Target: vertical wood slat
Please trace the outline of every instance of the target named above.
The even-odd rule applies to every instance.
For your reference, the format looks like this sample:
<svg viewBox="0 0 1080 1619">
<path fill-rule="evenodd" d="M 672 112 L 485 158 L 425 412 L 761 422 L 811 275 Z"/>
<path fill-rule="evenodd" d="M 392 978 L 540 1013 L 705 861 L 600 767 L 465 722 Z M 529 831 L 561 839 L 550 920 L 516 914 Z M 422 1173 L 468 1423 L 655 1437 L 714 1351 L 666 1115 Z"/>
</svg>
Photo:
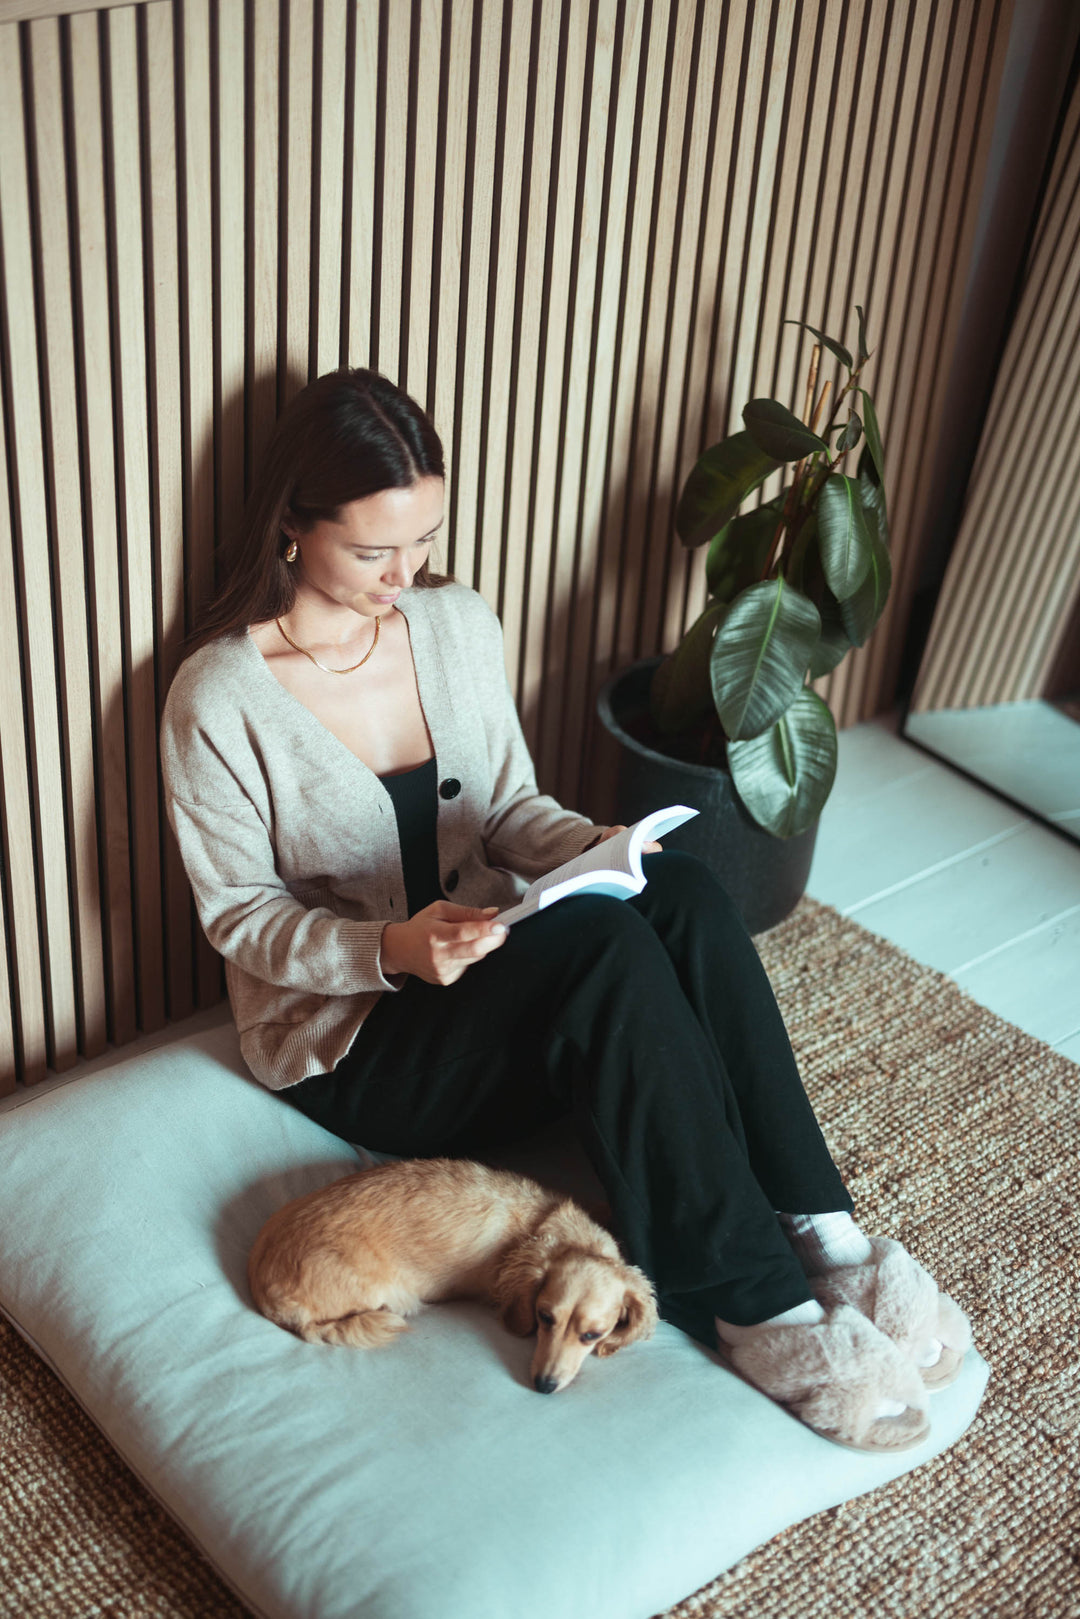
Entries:
<svg viewBox="0 0 1080 1619">
<path fill-rule="evenodd" d="M 431 323 L 431 296 L 435 242 L 435 219 L 442 17 L 438 6 L 415 6 L 409 78 L 416 83 L 410 111 L 412 158 L 409 180 L 407 217 L 409 250 L 402 271 L 408 283 L 408 332 L 403 354 L 401 381 L 411 395 L 423 404 L 428 400 Z"/>
<path fill-rule="evenodd" d="M 640 356 L 645 336 L 642 317 L 645 303 L 652 200 L 655 188 L 670 12 L 663 0 L 648 12 L 649 31 L 642 40 L 636 77 L 626 88 L 636 103 L 633 197 L 625 233 L 621 320 L 616 344 L 611 459 L 605 512 L 614 552 L 607 620 L 602 627 L 602 646 L 614 667 L 629 661 L 639 653 L 633 642 L 637 587 L 633 561 L 638 548 L 626 536 L 633 522 L 633 486 L 646 447 L 641 444 L 637 425 Z"/>
<path fill-rule="evenodd" d="M 349 134 L 351 149 L 347 159 L 348 187 L 347 207 L 349 223 L 348 258 L 344 268 L 342 295 L 347 302 L 345 325 L 347 336 L 347 361 L 353 365 L 370 365 L 371 337 L 372 280 L 374 257 L 375 178 L 374 157 L 376 149 L 378 58 L 378 0 L 358 0 L 351 10 L 353 51 L 350 67 L 352 79 L 352 122 Z"/>
<path fill-rule="evenodd" d="M 185 624 L 184 475 L 181 411 L 180 301 L 177 217 L 176 78 L 171 0 L 155 0 L 145 8 L 146 99 L 150 275 L 148 289 L 150 348 L 149 416 L 153 456 L 152 519 L 156 565 L 157 630 L 156 676 L 159 704 L 177 667 Z M 169 947 L 165 950 L 167 1011 L 171 1018 L 181 1018 L 193 1011 L 193 908 L 190 890 L 175 842 L 163 820 L 159 825 L 163 868 L 163 929 Z"/>
<path fill-rule="evenodd" d="M 636 623 L 639 644 L 675 644 L 682 629 L 686 576 L 692 561 L 672 535 L 675 500 L 674 467 L 678 465 L 677 444 L 686 356 L 683 340 L 688 333 L 689 281 L 695 257 L 688 203 L 702 177 L 703 147 L 712 100 L 710 78 L 715 56 L 714 18 L 707 13 L 699 16 L 701 31 L 697 38 L 684 26 L 676 39 L 664 139 L 656 249 L 646 321 L 645 371 L 654 377 L 650 447 L 637 521 L 644 541 Z M 704 559 L 696 556 L 693 561 L 700 569 Z"/>
<path fill-rule="evenodd" d="M 309 371 L 311 335 L 312 99 L 314 55 L 313 6 L 305 0 L 287 0 L 283 9 L 288 21 L 284 94 L 287 151 L 282 155 L 286 184 L 286 201 L 283 225 L 285 256 L 285 292 L 282 307 L 283 325 L 280 330 L 279 377 L 279 409 L 310 380 Z"/>
<path fill-rule="evenodd" d="M 516 371 L 515 327 L 519 316 L 517 276 L 528 107 L 532 15 L 526 7 L 511 7 L 502 33 L 506 91 L 500 118 L 502 144 L 498 191 L 493 201 L 493 236 L 497 244 L 497 264 L 488 349 L 490 373 L 483 420 L 480 487 L 485 532 L 492 534 L 497 543 L 482 546 L 476 572 L 476 587 L 497 610 L 501 608 L 507 551 L 512 541 L 500 527 L 507 497 Z"/>
<path fill-rule="evenodd" d="M 590 621 L 591 595 L 582 568 L 579 517 L 585 434 L 593 360 L 592 339 L 598 284 L 598 252 L 616 30 L 616 5 L 599 0 L 587 26 L 590 54 L 589 77 L 583 86 L 582 125 L 576 204 L 572 225 L 573 301 L 567 312 L 567 329 L 561 345 L 564 372 L 560 429 L 560 463 L 551 523 L 553 556 L 549 574 L 549 627 L 542 664 L 549 671 L 541 686 L 541 712 L 546 745 L 537 760 L 538 772 L 565 798 L 573 791 L 580 740 L 575 734 L 576 703 L 573 717 L 566 716 L 566 701 L 573 674 L 573 650 Z"/>
<path fill-rule="evenodd" d="M 160 852 L 158 828 L 155 632 L 144 310 L 144 282 L 139 129 L 129 110 L 139 104 L 135 12 L 123 7 L 107 14 L 109 134 L 112 173 L 110 191 L 114 268 L 115 383 L 120 540 L 125 626 L 125 677 L 136 966 L 139 1026 L 149 1032 L 165 1022 Z"/>
<path fill-rule="evenodd" d="M 31 248 L 29 177 L 23 130 L 23 93 L 18 52 L 3 58 L 0 98 L 9 110 L 0 157 L 0 228 L 3 234 L 5 275 L 11 304 L 30 317 L 9 319 L 5 335 L 9 425 L 17 476 L 14 489 L 16 584 L 22 627 L 25 676 L 24 693 L 34 826 L 33 848 L 42 925 L 42 949 L 51 1064 L 66 1068 L 77 1056 L 75 965 L 67 902 L 67 843 L 57 670 L 52 611 L 52 580 L 44 455 L 38 399 L 41 385 L 35 330 L 38 313 Z"/>
<path fill-rule="evenodd" d="M 555 211 L 551 239 L 551 279 L 547 301 L 547 341 L 544 347 L 544 387 L 539 425 L 538 491 L 547 494 L 533 509 L 533 565 L 539 599 L 546 596 L 547 612 L 530 616 L 526 631 L 525 707 L 537 713 L 539 740 L 536 757 L 539 774 L 553 783 L 560 767 L 552 717 L 558 713 L 563 676 L 563 652 L 554 650 L 555 638 L 562 641 L 563 619 L 570 608 L 570 572 L 576 504 L 575 466 L 580 463 L 581 431 L 588 358 L 583 352 L 587 265 L 584 251 L 595 229 L 588 211 L 588 193 L 580 195 L 580 165 L 594 149 L 594 121 L 602 113 L 602 93 L 596 96 L 597 80 L 602 84 L 606 43 L 602 29 L 598 40 L 589 5 L 569 9 L 562 53 L 563 79 L 559 126 L 559 166 L 555 180 Z"/>
<path fill-rule="evenodd" d="M 214 347 L 212 186 L 208 183 L 212 164 L 211 115 L 210 0 L 183 0 L 183 28 L 179 46 L 182 82 L 181 111 L 182 142 L 178 154 L 181 206 L 181 337 L 186 550 L 189 614 L 196 612 L 212 593 L 214 569 Z M 222 964 L 200 928 L 195 931 L 195 1000 L 200 1007 L 216 1003 L 221 993 Z"/>
<path fill-rule="evenodd" d="M 382 0 L 380 11 L 380 51 L 385 53 L 385 67 L 381 87 L 384 109 L 382 128 L 382 168 L 377 180 L 380 229 L 378 328 L 374 354 L 380 371 L 393 378 L 400 377 L 407 352 L 407 333 L 402 337 L 402 307 L 405 288 L 404 241 L 406 211 L 409 207 L 407 161 L 409 72 L 411 39 L 412 6 L 401 1 Z"/>
<path fill-rule="evenodd" d="M 499 76 L 502 18 L 497 7 L 477 7 L 473 21 L 471 111 L 471 174 L 462 202 L 469 198 L 462 227 L 461 285 L 458 306 L 454 472 L 450 508 L 454 532 L 454 567 L 456 575 L 469 585 L 475 584 L 481 547 L 479 530 L 480 454 L 485 410 L 484 383 L 490 262 L 495 147 L 497 135 Z"/>
<path fill-rule="evenodd" d="M 427 404 L 448 449 L 450 523 L 436 555 L 501 611 L 510 677 L 545 788 L 591 813 L 605 813 L 592 764 L 594 691 L 611 668 L 672 644 L 704 603 L 703 554 L 684 555 L 672 530 L 675 493 L 702 447 L 733 427 L 753 392 L 798 401 L 810 338 L 782 321 L 793 314 L 849 336 L 855 300 L 865 303 L 877 352 L 870 371 L 888 446 L 895 582 L 889 616 L 871 643 L 821 686 L 843 724 L 887 702 L 920 553 L 927 447 L 945 426 L 938 419 L 1011 4 L 962 0 L 751 0 L 509 0 L 501 7 L 470 0 L 144 0 L 112 11 L 7 26 L 18 95 L 0 105 L 5 161 L 22 166 L 24 199 L 4 186 L 5 449 L 18 528 L 2 537 L 20 609 L 0 661 L 5 714 L 30 713 L 32 729 L 0 738 L 5 834 L 0 875 L 10 1008 L 0 996 L 0 1084 L 14 1062 L 30 1076 L 67 1051 L 117 1039 L 218 997 L 221 967 L 199 930 L 150 774 L 156 717 L 196 604 L 207 592 L 277 414 L 295 387 L 339 363 L 376 364 Z M 1065 560 L 1060 533 L 1076 521 L 1069 499 L 1051 490 L 1036 515 L 1057 537 L 1043 573 Z M 1020 668 L 1041 652 L 1012 640 L 999 664 Z M 1052 592 L 1031 591 L 1032 616 L 1060 611 Z M 25 534 L 40 525 L 49 545 L 28 558 Z"/>
<path fill-rule="evenodd" d="M 313 355 L 312 374 L 318 376 L 336 368 L 341 362 L 342 260 L 342 221 L 344 201 L 345 129 L 347 69 L 348 7 L 345 0 L 323 0 L 321 15 L 319 74 L 318 212 L 315 236 L 318 247 L 317 307 L 312 329 Z"/>
<path fill-rule="evenodd" d="M 530 612 L 530 506 L 532 493 L 547 216 L 551 181 L 551 162 L 561 10 L 557 0 L 542 0 L 530 43 L 529 81 L 532 113 L 529 149 L 523 164 L 521 212 L 516 270 L 522 287 L 512 374 L 513 402 L 512 448 L 507 469 L 508 492 L 504 498 L 506 557 L 500 586 L 506 660 L 515 695 L 521 704 L 526 628 Z M 535 747 L 535 713 L 524 708 L 521 716 L 526 739 Z"/>
<path fill-rule="evenodd" d="M 46 463 L 55 539 L 55 603 L 61 695 L 64 717 L 65 774 L 71 842 L 72 919 L 78 970 L 80 1048 L 86 1056 L 99 1055 L 107 1042 L 105 972 L 98 865 L 99 824 L 95 800 L 90 648 L 86 615 L 87 583 L 83 548 L 82 499 L 78 450 L 78 417 L 72 379 L 76 371 L 66 191 L 60 25 L 55 19 L 32 23 L 28 38 L 38 206 L 42 335 L 45 373 L 43 394 Z"/>
<path fill-rule="evenodd" d="M 500 549 L 484 545 L 485 533 L 498 534 L 496 525 L 486 525 L 486 470 L 491 450 L 491 391 L 493 375 L 502 372 L 506 355 L 494 351 L 491 316 L 511 258 L 509 242 L 496 237 L 498 203 L 496 194 L 500 165 L 514 158 L 506 152 L 505 101 L 500 72 L 511 22 L 509 7 L 501 18 L 493 7 L 490 17 L 482 12 L 478 53 L 474 42 L 476 77 L 471 193 L 469 206 L 468 291 L 463 296 L 459 325 L 460 425 L 475 423 L 473 431 L 460 433 L 456 460 L 461 473 L 455 496 L 456 528 L 463 580 L 478 588 L 485 574 L 497 591 L 497 562 L 489 554 Z"/>
<path fill-rule="evenodd" d="M 3 991 L 5 1015 L 0 1027 L 0 1043 L 7 1066 L 0 1073 L 0 1091 L 11 1090 L 17 1075 L 32 1083 L 45 1077 L 47 1060 L 47 1022 L 41 967 L 41 944 L 34 867 L 30 857 L 34 836 L 26 737 L 21 726 L 0 723 L 0 770 L 3 780 L 3 815 L 0 819 L 0 848 L 4 869 L 0 898 L 3 902 L 6 960 Z M 23 699 L 19 620 L 14 561 L 14 536 L 10 519 L 7 455 L 0 458 L 0 715 L 20 714 Z M 14 28 L 0 28 L 0 64 L 17 44 Z M 6 380 L 0 398 L 5 444 L 10 440 L 6 400 Z M 6 165 L 6 153 L 0 151 L 0 177 Z"/>
<path fill-rule="evenodd" d="M 1077 438 L 1080 422 L 1080 90 L 1074 89 L 1062 126 L 1013 321 L 967 493 L 964 514 L 941 589 L 911 704 L 913 712 L 1015 701 L 1041 696 L 1080 599 L 1080 499 L 1077 495 Z M 1006 455 L 1011 477 L 1003 488 L 999 469 Z"/>
<path fill-rule="evenodd" d="M 7 875 L 16 864 L 26 868 L 26 861 L 14 858 L 31 835 L 31 823 L 25 792 L 19 796 L 13 789 L 18 781 L 25 781 L 24 739 L 18 727 L 0 727 L 0 779 L 5 793 L 4 814 L 0 819 L 0 945 L 5 963 L 0 974 L 0 1097 L 14 1092 L 20 1068 L 27 1079 L 39 1079 L 45 1072 L 45 1022 L 38 971 L 27 971 L 28 941 L 37 944 L 37 921 L 31 872 L 25 870 L 20 893 Z M 21 678 L 18 666 L 18 632 L 6 455 L 0 455 L 0 713 L 15 713 L 13 704 L 21 700 Z M 0 438 L 7 441 L 4 390 L 0 388 Z M 31 994 L 25 1001 L 19 996 L 20 978 Z M 0 27 L 0 52 L 5 44 L 4 30 Z"/>
<path fill-rule="evenodd" d="M 566 375 L 566 332 L 572 313 L 571 274 L 576 265 L 578 244 L 575 239 L 577 177 L 587 53 L 588 9 L 584 6 L 564 8 L 559 56 L 560 76 L 551 158 L 553 195 L 549 195 L 544 295 L 535 429 L 534 494 L 530 532 L 530 611 L 524 623 L 521 701 L 526 718 L 536 729 L 534 753 L 542 774 L 546 768 L 545 669 L 553 611 L 561 614 L 567 600 L 554 575 L 558 558 L 556 526 L 565 447 L 564 416 L 569 379 Z"/>
<path fill-rule="evenodd" d="M 244 0 L 219 0 L 212 13 L 215 30 L 216 80 L 213 86 L 214 138 L 213 162 L 217 185 L 215 228 L 216 250 L 214 295 L 216 348 L 215 397 L 215 531 L 220 545 L 236 532 L 242 513 L 245 491 L 245 265 L 246 247 L 244 154 L 246 145 L 245 96 L 235 93 L 245 85 L 246 63 Z"/>
<path fill-rule="evenodd" d="M 85 474 L 83 517 L 90 576 L 89 600 L 94 629 L 94 716 L 106 951 L 110 1040 L 119 1045 L 133 1038 L 137 1027 L 127 782 L 127 732 L 122 698 L 124 653 L 116 503 L 116 473 L 112 415 L 113 403 L 104 149 L 98 19 L 91 13 L 70 18 L 71 107 L 76 213 L 72 230 L 76 286 L 80 436 Z"/>
<path fill-rule="evenodd" d="M 280 226 L 278 204 L 279 136 L 279 61 L 280 35 L 278 9 L 274 4 L 258 4 L 249 10 L 251 34 L 246 80 L 249 88 L 248 119 L 248 212 L 250 235 L 248 244 L 246 389 L 248 418 L 247 455 L 248 478 L 252 477 L 278 416 L 278 243 Z"/>
<path fill-rule="evenodd" d="M 584 610 L 568 688 L 588 691 L 594 682 L 599 650 L 609 645 L 614 602 L 615 541 L 607 515 L 608 490 L 614 458 L 613 432 L 621 321 L 623 314 L 622 286 L 631 208 L 630 183 L 636 103 L 635 90 L 641 61 L 646 7 L 642 0 L 632 0 L 623 10 L 617 62 L 613 62 L 614 106 L 609 105 L 610 150 L 606 212 L 602 220 L 595 331 L 594 381 L 584 455 L 581 519 L 583 542 L 593 537 L 595 562 L 592 572 L 587 634 Z M 590 717 L 574 702 L 582 735 L 577 749 L 568 750 L 572 762 L 576 762 L 578 778 L 566 795 L 566 802 L 583 803 L 590 756 Z"/>
</svg>

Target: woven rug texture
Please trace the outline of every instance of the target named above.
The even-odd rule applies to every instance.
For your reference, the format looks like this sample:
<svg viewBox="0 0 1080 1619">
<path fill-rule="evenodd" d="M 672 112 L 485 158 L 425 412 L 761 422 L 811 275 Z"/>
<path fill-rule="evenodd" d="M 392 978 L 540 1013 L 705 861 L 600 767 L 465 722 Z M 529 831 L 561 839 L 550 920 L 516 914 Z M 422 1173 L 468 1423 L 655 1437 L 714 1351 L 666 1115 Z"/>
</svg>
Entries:
<svg viewBox="0 0 1080 1619">
<path fill-rule="evenodd" d="M 951 1450 L 881 1490 L 790 1528 L 668 1613 L 671 1619 L 1023 1619 L 1080 1619 L 1080 1254 L 1076 1205 L 1080 1196 L 1080 1067 L 978 1005 L 944 975 L 925 967 L 830 908 L 805 897 L 788 920 L 755 941 L 771 978 L 808 1091 L 866 1231 L 901 1239 L 969 1313 L 992 1379 L 975 1424 Z M 10 1327 L 0 1321 L 0 1615 L 22 1618 L 229 1619 L 245 1611 L 108 1447 L 92 1423 Z"/>
</svg>

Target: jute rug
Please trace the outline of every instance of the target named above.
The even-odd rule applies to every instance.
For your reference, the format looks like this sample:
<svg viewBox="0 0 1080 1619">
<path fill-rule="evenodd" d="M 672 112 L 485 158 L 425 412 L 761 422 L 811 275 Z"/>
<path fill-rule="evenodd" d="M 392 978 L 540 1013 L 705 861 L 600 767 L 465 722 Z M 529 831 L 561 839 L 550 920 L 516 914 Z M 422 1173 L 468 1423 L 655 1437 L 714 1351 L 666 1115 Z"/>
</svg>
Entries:
<svg viewBox="0 0 1080 1619">
<path fill-rule="evenodd" d="M 1077 1208 L 1080 1197 L 1080 1068 L 978 1006 L 943 975 L 926 968 L 829 908 L 805 898 L 790 918 L 759 941 L 807 1085 L 864 1227 L 902 1239 L 970 1313 L 993 1376 L 976 1424 L 953 1449 L 878 1492 L 795 1526 L 671 1611 L 669 1619 L 922 1619 L 1063 1619 L 1080 1615 L 1080 1267 Z M 0 1613 L 14 1617 L 224 1619 L 244 1611 L 119 1462 L 78 1407 L 10 1329 L 0 1324 Z"/>
</svg>

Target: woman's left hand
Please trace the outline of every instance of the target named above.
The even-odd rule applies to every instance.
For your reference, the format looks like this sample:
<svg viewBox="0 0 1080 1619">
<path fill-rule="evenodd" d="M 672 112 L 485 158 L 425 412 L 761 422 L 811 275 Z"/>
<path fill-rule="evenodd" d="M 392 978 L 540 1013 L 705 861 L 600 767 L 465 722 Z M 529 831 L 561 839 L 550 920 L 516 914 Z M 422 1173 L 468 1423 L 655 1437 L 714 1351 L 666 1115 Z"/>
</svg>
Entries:
<svg viewBox="0 0 1080 1619">
<path fill-rule="evenodd" d="M 615 825 L 606 829 L 599 838 L 597 846 L 612 837 L 627 830 L 627 825 Z M 642 846 L 642 853 L 662 852 L 662 845 L 656 841 L 650 841 Z"/>
</svg>

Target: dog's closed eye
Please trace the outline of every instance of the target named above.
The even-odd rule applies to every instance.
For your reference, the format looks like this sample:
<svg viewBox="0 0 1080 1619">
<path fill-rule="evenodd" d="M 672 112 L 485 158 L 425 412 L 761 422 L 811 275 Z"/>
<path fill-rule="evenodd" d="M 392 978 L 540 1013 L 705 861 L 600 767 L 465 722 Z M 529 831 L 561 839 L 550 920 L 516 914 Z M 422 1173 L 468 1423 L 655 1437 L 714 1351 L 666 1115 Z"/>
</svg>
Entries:
<svg viewBox="0 0 1080 1619">
<path fill-rule="evenodd" d="M 537 1319 L 540 1326 L 552 1330 L 557 1324 L 555 1315 L 551 1311 L 542 1308 L 537 1310 Z M 578 1340 L 584 1344 L 592 1344 L 605 1336 L 605 1332 L 613 1330 L 613 1328 L 607 1328 L 604 1332 L 591 1330 L 578 1334 Z"/>
</svg>

